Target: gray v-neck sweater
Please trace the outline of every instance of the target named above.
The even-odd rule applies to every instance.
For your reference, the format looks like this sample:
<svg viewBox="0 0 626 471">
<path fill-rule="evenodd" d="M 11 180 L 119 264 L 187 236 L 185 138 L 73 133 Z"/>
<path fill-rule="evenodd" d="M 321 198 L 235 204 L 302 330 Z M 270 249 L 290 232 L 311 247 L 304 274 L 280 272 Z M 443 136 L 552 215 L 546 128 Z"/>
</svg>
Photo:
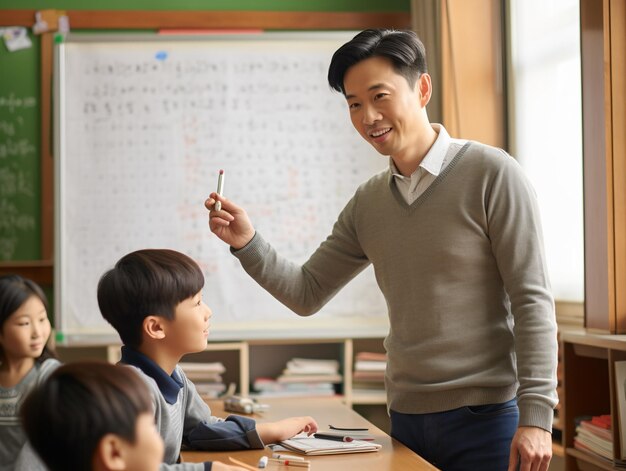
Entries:
<svg viewBox="0 0 626 471">
<path fill-rule="evenodd" d="M 463 406 L 504 402 L 517 396 L 520 410 L 520 425 L 537 426 L 550 431 L 556 401 L 556 376 L 557 348 L 554 309 L 545 262 L 539 211 L 533 189 L 516 161 L 500 149 L 473 142 L 462 147 L 452 142 L 448 151 L 456 156 L 414 204 L 408 205 L 399 193 L 388 169 L 361 185 L 340 214 L 331 234 L 302 266 L 280 257 L 258 232 L 246 247 L 233 252 L 254 279 L 280 301 L 300 315 L 309 315 L 317 311 L 371 262 L 389 309 L 390 329 L 385 341 L 388 358 L 386 381 L 389 408 L 402 413 L 427 413 L 449 410 Z"/>
</svg>

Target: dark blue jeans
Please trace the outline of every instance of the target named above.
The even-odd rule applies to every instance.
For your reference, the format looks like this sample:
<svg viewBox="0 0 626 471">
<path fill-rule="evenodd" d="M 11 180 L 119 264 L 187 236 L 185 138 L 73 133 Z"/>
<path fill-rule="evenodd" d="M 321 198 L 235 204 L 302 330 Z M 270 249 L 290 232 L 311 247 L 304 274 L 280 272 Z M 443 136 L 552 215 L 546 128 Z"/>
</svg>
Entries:
<svg viewBox="0 0 626 471">
<path fill-rule="evenodd" d="M 511 399 L 507 403 L 465 407 L 443 412 L 427 414 L 405 414 L 391 411 L 391 436 L 398 440 L 432 464 L 444 471 L 507 471 L 511 441 L 517 429 L 519 414 L 516 399 Z"/>
</svg>

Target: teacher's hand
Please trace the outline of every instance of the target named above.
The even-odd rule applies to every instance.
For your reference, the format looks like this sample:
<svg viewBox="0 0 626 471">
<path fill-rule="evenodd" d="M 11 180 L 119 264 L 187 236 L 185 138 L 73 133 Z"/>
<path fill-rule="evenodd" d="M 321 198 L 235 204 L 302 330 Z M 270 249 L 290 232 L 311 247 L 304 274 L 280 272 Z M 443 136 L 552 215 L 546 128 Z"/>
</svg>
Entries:
<svg viewBox="0 0 626 471">
<path fill-rule="evenodd" d="M 508 471 L 547 471 L 552 455 L 552 441 L 550 433 L 540 428 L 520 426 L 516 432 L 512 440 L 510 457 Z"/>
<path fill-rule="evenodd" d="M 236 250 L 241 248 L 248 244 L 255 234 L 255 230 L 245 210 L 222 196 L 217 195 L 214 191 L 205 202 L 205 206 L 209 211 L 209 226 L 211 230 L 216 236 Z M 214 206 L 217 201 L 221 201 L 221 211 L 216 211 Z"/>
</svg>

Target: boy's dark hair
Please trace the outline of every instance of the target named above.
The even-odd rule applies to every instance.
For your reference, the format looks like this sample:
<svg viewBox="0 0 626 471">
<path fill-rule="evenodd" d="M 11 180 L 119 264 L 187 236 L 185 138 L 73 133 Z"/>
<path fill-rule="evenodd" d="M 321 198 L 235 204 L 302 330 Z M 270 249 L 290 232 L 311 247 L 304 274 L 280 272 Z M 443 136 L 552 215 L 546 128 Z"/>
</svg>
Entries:
<svg viewBox="0 0 626 471">
<path fill-rule="evenodd" d="M 14 313 L 27 301 L 33 296 L 39 298 L 48 313 L 48 303 L 47 298 L 40 286 L 31 280 L 16 274 L 0 275 L 0 332 L 3 331 L 4 325 L 8 318 Z M 40 363 L 47 359 L 56 357 L 50 346 L 46 345 L 43 350 L 41 355 L 35 360 Z M 4 352 L 0 344 L 0 361 L 4 360 Z"/>
<path fill-rule="evenodd" d="M 51 471 L 64 470 L 87 470 L 92 468 L 92 461 L 99 442 L 106 434 L 113 433 L 134 444 L 137 420 L 142 413 L 152 413 L 152 400 L 147 386 L 132 367 L 114 365 L 102 362 L 78 362 L 61 366 L 27 396 L 20 410 L 23 428 L 33 448 Z"/>
<path fill-rule="evenodd" d="M 142 325 L 145 318 L 150 315 L 161 316 L 173 321 L 176 306 L 182 301 L 198 293 L 204 285 L 204 277 L 197 263 L 187 256 L 174 250 L 162 249 L 146 249 L 130 253 L 120 259 L 113 268 L 105 273 L 99 280 L 97 291 L 98 304 L 103 317 L 115 328 L 124 344 L 136 348 L 140 346 L 142 339 Z"/>
<path fill-rule="evenodd" d="M 420 76 L 427 71 L 425 47 L 414 31 L 407 30 L 369 29 L 361 32 L 348 42 L 342 46 L 334 53 L 329 67 L 328 80 L 331 88 L 345 95 L 344 80 L 345 74 L 349 68 L 361 61 L 373 57 L 384 57 L 390 59 L 396 72 L 404 77 L 412 88 Z"/>
</svg>

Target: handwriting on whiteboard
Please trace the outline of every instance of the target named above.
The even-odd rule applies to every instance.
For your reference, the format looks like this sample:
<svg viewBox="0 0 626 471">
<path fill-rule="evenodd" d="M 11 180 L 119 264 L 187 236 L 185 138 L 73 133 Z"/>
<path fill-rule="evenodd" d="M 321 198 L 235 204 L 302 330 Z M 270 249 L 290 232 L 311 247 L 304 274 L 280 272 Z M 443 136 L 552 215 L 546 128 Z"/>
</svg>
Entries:
<svg viewBox="0 0 626 471">
<path fill-rule="evenodd" d="M 205 298 L 216 314 L 216 320 L 241 321 L 284 315 L 286 310 L 248 278 L 226 246 L 210 233 L 203 201 L 216 187 L 218 169 L 224 168 L 229 176 L 223 193 L 246 208 L 257 229 L 285 256 L 302 263 L 328 234 L 338 214 L 359 184 L 386 166 L 388 161 L 374 152 L 351 127 L 344 97 L 330 91 L 326 81 L 327 66 L 336 45 L 303 51 L 280 44 L 223 46 L 180 42 L 164 44 L 66 44 L 63 129 L 64 161 L 61 192 L 65 203 L 63 229 L 66 284 L 71 287 L 77 322 L 96 322 L 100 314 L 84 314 L 87 305 L 93 307 L 98 277 L 127 251 L 148 247 L 171 247 L 189 254 L 199 262 L 206 274 Z M 353 292 L 338 298 L 328 312 L 339 313 L 386 311 L 371 277 L 354 283 Z"/>
</svg>

